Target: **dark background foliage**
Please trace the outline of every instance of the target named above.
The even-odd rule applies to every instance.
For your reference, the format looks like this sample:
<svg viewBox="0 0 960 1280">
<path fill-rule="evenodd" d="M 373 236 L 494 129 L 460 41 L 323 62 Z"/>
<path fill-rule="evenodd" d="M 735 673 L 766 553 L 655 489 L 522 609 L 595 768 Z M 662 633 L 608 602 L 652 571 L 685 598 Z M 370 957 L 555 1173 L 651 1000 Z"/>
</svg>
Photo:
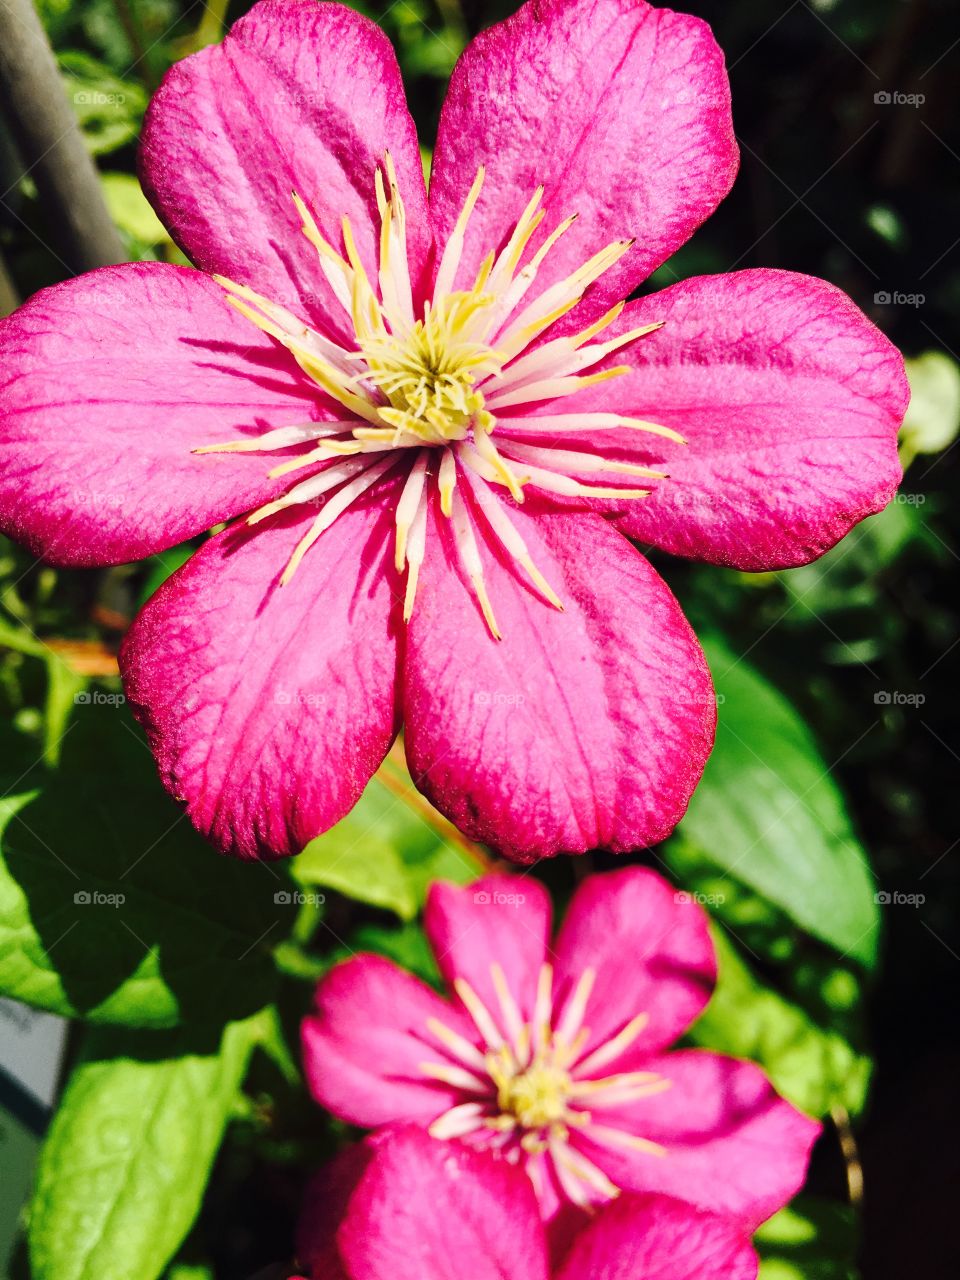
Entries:
<svg viewBox="0 0 960 1280">
<path fill-rule="evenodd" d="M 863 1275 L 880 1280 L 918 1273 L 932 1280 L 960 1275 L 960 1247 L 952 1218 L 960 1175 L 960 1036 L 956 1002 L 960 965 L 960 857 L 957 850 L 954 685 L 960 616 L 955 587 L 959 540 L 958 449 L 948 442 L 942 450 L 913 459 L 903 490 L 910 498 L 856 532 L 820 564 L 786 574 L 746 575 L 657 560 L 698 628 L 720 634 L 800 710 L 847 801 L 852 821 L 886 894 L 923 895 L 922 905 L 883 906 L 880 974 L 860 987 L 857 1033 L 877 1060 L 872 1095 L 846 1158 L 865 1178 L 858 1251 Z M 955 0 L 693 0 L 682 6 L 710 21 L 729 63 L 742 164 L 735 190 L 712 219 L 650 282 L 658 287 L 688 275 L 770 265 L 821 275 L 845 289 L 909 356 L 960 351 L 960 37 Z M 0 697 L 4 704 L 4 774 L 39 773 L 52 764 L 83 674 L 108 680 L 117 639 L 133 610 L 171 566 L 55 574 L 6 543 L 0 547 Z M 133 257 L 173 255 L 130 187 L 142 105 L 170 61 L 217 33 L 245 9 L 174 0 L 42 0 L 41 9 L 90 143 L 107 175 L 111 206 Z M 287 1253 L 292 1216 L 308 1162 L 340 1139 L 294 1089 L 280 1088 L 281 1068 L 262 1060 L 254 1064 L 248 1114 L 223 1150 L 184 1260 L 213 1258 L 217 1276 L 240 1280 Z M 466 36 L 510 11 L 513 4 L 450 0 L 400 0 L 357 6 L 382 21 L 398 48 L 424 147 L 431 147 L 446 76 Z M 0 122 L 0 243 L 14 289 L 22 296 L 64 276 L 54 218 L 43 208 Z M 383 912 L 332 896 L 323 930 L 336 937 L 397 952 L 415 965 L 423 949 L 412 924 L 387 934 Z M 834 1133 L 820 1145 L 810 1186 L 827 1200 L 844 1198 L 844 1165 Z M 304 929 L 280 958 L 289 972 L 330 961 Z M 775 948 L 758 946 L 760 976 L 784 987 Z M 830 1262 L 799 1263 L 805 1276 L 849 1276 L 835 1249 Z M 823 958 L 805 942 L 795 954 L 794 985 Z M 302 986 L 280 996 L 281 1012 L 292 1026 L 306 996 Z M 84 85 L 124 99 L 100 110 L 82 101 Z M 582 866 L 548 872 L 561 895 Z M 53 670 L 45 649 L 31 649 L 28 633 L 53 646 L 64 665 Z M 922 94 L 921 104 L 894 100 Z"/>
</svg>

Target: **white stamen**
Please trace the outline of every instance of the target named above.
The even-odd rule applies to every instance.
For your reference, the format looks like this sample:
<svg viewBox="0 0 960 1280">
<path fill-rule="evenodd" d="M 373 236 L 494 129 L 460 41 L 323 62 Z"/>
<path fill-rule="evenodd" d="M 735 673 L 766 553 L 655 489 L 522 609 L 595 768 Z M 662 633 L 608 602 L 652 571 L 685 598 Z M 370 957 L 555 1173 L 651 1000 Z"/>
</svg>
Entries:
<svg viewBox="0 0 960 1280">
<path fill-rule="evenodd" d="M 441 255 L 432 297 L 421 302 L 413 294 L 406 230 L 406 212 L 392 158 L 388 152 L 372 177 L 380 221 L 375 270 L 367 270 L 348 217 L 341 218 L 342 253 L 322 233 L 304 199 L 292 193 L 303 234 L 316 251 L 321 272 L 349 321 L 355 346 L 349 349 L 246 285 L 217 277 L 231 306 L 292 355 L 297 379 L 304 375 L 343 413 L 335 421 L 279 426 L 256 437 L 198 446 L 197 453 L 264 453 L 314 442 L 268 471 L 269 478 L 316 471 L 248 516 L 250 526 L 286 509 L 332 495 L 296 547 L 279 581 L 287 583 L 309 548 L 360 495 L 395 466 L 403 470 L 402 483 L 395 486 L 395 569 L 406 574 L 404 619 L 411 619 L 425 553 L 431 501 L 450 519 L 454 546 L 492 636 L 501 638 L 487 587 L 477 530 L 521 565 L 545 600 L 559 609 L 562 603 L 535 564 L 494 485 L 506 487 L 516 504 L 523 504 L 525 484 L 559 495 L 631 500 L 648 491 L 586 484 L 575 476 L 606 472 L 665 479 L 665 473 L 583 449 L 553 448 L 557 437 L 605 429 L 635 429 L 682 443 L 680 434 L 659 424 L 608 413 L 521 413 L 522 407 L 566 398 L 629 370 L 624 366 L 584 373 L 659 326 L 654 323 L 599 341 L 624 310 L 621 302 L 578 331 L 527 350 L 630 250 L 632 240 L 612 242 L 522 307 L 543 263 L 577 218 L 575 214 L 560 221 L 529 256 L 546 217 L 542 186 L 533 193 L 502 247 L 491 246 L 478 267 L 471 265 L 472 287 L 459 280 L 471 219 L 484 185 L 484 169 L 479 169 Z M 516 1050 L 529 1053 L 542 1030 L 522 1023 L 503 1007 Z M 580 1034 L 567 1049 L 579 1051 Z"/>
<path fill-rule="evenodd" d="M 558 610 L 563 611 L 562 602 L 533 561 L 525 542 L 510 520 L 508 515 L 500 501 L 485 484 L 471 484 L 471 490 L 497 538 L 506 551 L 525 569 L 537 588 Z M 462 446 L 458 453 L 462 455 Z"/>
<path fill-rule="evenodd" d="M 481 192 L 486 171 L 481 165 L 449 239 L 444 249 L 437 275 L 434 290 L 434 298 L 440 299 L 452 291 L 464 247 L 466 230 L 471 215 Z"/>
<path fill-rule="evenodd" d="M 412 524 L 420 505 L 425 485 L 429 455 L 424 449 L 416 459 L 404 485 L 402 493 L 397 505 L 395 518 L 396 534 L 395 565 L 398 571 L 402 571 L 406 560 L 406 551 L 407 541 Z"/>
<path fill-rule="evenodd" d="M 474 1093 L 487 1093 L 490 1084 L 461 1067 L 440 1063 L 423 1062 L 419 1064 L 419 1068 L 422 1073 L 430 1078 L 446 1084 L 454 1088 Z"/>
<path fill-rule="evenodd" d="M 345 485 L 326 505 L 322 513 L 318 516 L 310 530 L 298 544 L 280 578 L 281 586 L 290 581 L 305 553 L 321 534 L 364 492 L 385 474 L 397 462 L 397 458 L 391 456 L 370 466 L 360 475 Z"/>
<path fill-rule="evenodd" d="M 465 1103 L 452 1108 L 431 1124 L 427 1130 L 434 1139 L 444 1140 L 460 1138 L 482 1127 L 484 1117 L 489 1111 L 483 1103 Z"/>
<path fill-rule="evenodd" d="M 596 971 L 588 967 L 580 977 L 572 996 L 567 1002 L 555 1030 L 555 1038 L 565 1043 L 569 1044 L 582 1026 L 587 1004 L 596 979 Z"/>
<path fill-rule="evenodd" d="M 578 451 L 532 446 L 505 438 L 503 447 L 511 457 L 540 466 L 584 473 L 612 472 L 658 479 L 667 479 L 666 473 L 640 465 L 624 462 Z"/>
<path fill-rule="evenodd" d="M 406 546 L 407 572 L 407 581 L 405 593 L 403 617 L 405 622 L 409 622 L 413 612 L 420 570 L 425 557 L 427 521 L 427 499 L 423 494 L 412 523 Z"/>
<path fill-rule="evenodd" d="M 464 1037 L 445 1024 L 434 1018 L 427 1018 L 427 1028 L 443 1045 L 452 1054 L 469 1067 L 478 1068 L 483 1072 L 486 1068 L 486 1061 L 484 1056 L 477 1047 Z"/>
<path fill-rule="evenodd" d="M 618 1058 L 637 1038 L 646 1027 L 650 1017 L 648 1013 L 641 1013 L 633 1018 L 618 1034 L 600 1046 L 586 1058 L 575 1065 L 576 1075 L 581 1078 L 605 1067 Z"/>
<path fill-rule="evenodd" d="M 489 1049 L 494 1050 L 498 1049 L 504 1044 L 504 1038 L 486 1007 L 467 981 L 462 978 L 457 978 L 454 983 L 454 989 L 467 1010 Z"/>
<path fill-rule="evenodd" d="M 486 588 L 482 564 L 471 519 L 464 502 L 458 491 L 453 491 L 451 516 L 455 544 L 480 606 L 483 616 L 494 639 L 498 640 L 502 639 Z"/>
</svg>

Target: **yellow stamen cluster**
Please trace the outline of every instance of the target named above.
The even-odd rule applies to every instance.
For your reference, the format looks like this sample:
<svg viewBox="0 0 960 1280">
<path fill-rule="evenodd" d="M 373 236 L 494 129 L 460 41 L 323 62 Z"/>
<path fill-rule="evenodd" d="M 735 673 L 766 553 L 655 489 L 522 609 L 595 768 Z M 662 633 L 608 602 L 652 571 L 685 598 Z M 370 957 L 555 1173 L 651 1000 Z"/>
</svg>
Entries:
<svg viewBox="0 0 960 1280">
<path fill-rule="evenodd" d="M 407 255 L 406 214 L 390 155 L 374 176 L 380 221 L 378 270 L 371 281 L 348 218 L 342 220 L 342 253 L 324 237 L 303 198 L 292 194 L 303 234 L 316 251 L 318 268 L 343 314 L 339 325 L 353 336 L 346 344 L 316 331 L 296 315 L 244 285 L 218 277 L 230 305 L 285 348 L 322 394 L 317 403 L 328 419 L 272 429 L 259 437 L 199 447 L 197 453 L 264 451 L 300 447 L 291 460 L 272 467 L 271 478 L 307 469 L 307 477 L 248 517 L 251 526 L 291 506 L 321 502 L 323 508 L 294 551 L 280 581 L 287 583 L 309 548 L 348 506 L 383 480 L 395 488 L 397 570 L 406 573 L 405 620 L 411 617 L 425 548 L 428 503 L 435 493 L 440 512 L 450 520 L 454 546 L 492 636 L 501 637 L 484 577 L 483 544 L 499 547 L 525 571 L 537 592 L 557 609 L 563 604 L 535 564 L 496 487 L 520 506 L 526 486 L 563 497 L 637 499 L 650 491 L 582 479 L 605 474 L 666 480 L 663 470 L 616 460 L 583 446 L 584 435 L 609 430 L 640 431 L 655 439 L 684 443 L 671 427 L 610 412 L 557 413 L 555 402 L 630 371 L 626 364 L 589 371 L 615 352 L 662 327 L 656 322 L 598 341 L 624 311 L 621 303 L 582 330 L 533 344 L 581 301 L 586 291 L 630 250 L 633 241 L 617 240 L 527 301 L 544 261 L 576 220 L 576 214 L 559 223 L 530 256 L 526 253 L 545 216 L 542 187 L 535 192 L 501 250 L 488 253 L 472 282 L 459 282 L 469 220 L 481 194 L 485 173 L 481 167 L 438 262 L 431 298 L 420 302 L 414 292 Z M 564 436 L 576 435 L 576 448 L 561 448 Z"/>
<path fill-rule="evenodd" d="M 558 1012 L 554 1004 L 552 966 L 543 964 L 538 975 L 535 1005 L 528 1021 L 523 1017 L 501 966 L 495 962 L 489 970 L 497 1005 L 485 1003 L 470 984 L 460 977 L 453 985 L 475 1028 L 481 1044 L 475 1044 L 437 1019 L 428 1019 L 427 1031 L 448 1055 L 446 1061 L 420 1063 L 422 1073 L 462 1094 L 462 1100 L 430 1125 L 430 1134 L 439 1139 L 467 1137 L 531 1156 L 548 1155 L 570 1199 L 584 1206 L 620 1194 L 604 1172 L 570 1140 L 579 1131 L 601 1146 L 625 1148 L 658 1158 L 668 1154 L 662 1145 L 604 1122 L 606 1110 L 659 1094 L 672 1086 L 670 1080 L 654 1072 L 636 1071 L 604 1076 L 596 1074 L 617 1061 L 643 1031 L 650 1019 L 640 1013 L 616 1034 L 587 1053 L 591 1033 L 584 1021 L 595 979 L 594 970 L 586 969 Z"/>
<path fill-rule="evenodd" d="M 365 361 L 368 380 L 381 389 L 390 405 L 380 409 L 380 416 L 397 428 L 419 438 L 425 444 L 441 445 L 451 441 L 466 439 L 472 430 L 489 431 L 494 423 L 493 415 L 484 409 L 484 395 L 475 386 L 477 379 L 500 372 L 500 363 L 495 352 L 472 336 L 496 300 L 492 296 L 476 291 L 458 292 L 441 299 L 436 307 L 426 303 L 423 319 L 416 320 L 406 335 L 378 334 L 359 340 L 360 351 Z"/>
</svg>

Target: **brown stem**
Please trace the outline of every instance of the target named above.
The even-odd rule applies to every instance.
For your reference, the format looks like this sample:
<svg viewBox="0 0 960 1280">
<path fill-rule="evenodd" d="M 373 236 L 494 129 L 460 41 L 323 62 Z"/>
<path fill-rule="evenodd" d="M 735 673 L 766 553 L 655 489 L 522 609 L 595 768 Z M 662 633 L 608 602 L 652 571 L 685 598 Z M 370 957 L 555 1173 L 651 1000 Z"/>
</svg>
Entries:
<svg viewBox="0 0 960 1280">
<path fill-rule="evenodd" d="M 29 173 L 34 179 L 49 216 L 52 240 L 63 253 L 67 270 L 80 271 L 125 261 L 127 255 L 104 202 L 96 168 L 87 150 L 76 117 L 65 94 L 53 51 L 30 0 L 0 0 L 0 102 Z"/>
<path fill-rule="evenodd" d="M 837 1132 L 842 1155 L 844 1157 L 849 1201 L 854 1208 L 859 1210 L 862 1206 L 864 1194 L 864 1177 L 856 1139 L 847 1110 L 841 1104 L 835 1104 L 831 1109 L 831 1116 Z"/>
</svg>

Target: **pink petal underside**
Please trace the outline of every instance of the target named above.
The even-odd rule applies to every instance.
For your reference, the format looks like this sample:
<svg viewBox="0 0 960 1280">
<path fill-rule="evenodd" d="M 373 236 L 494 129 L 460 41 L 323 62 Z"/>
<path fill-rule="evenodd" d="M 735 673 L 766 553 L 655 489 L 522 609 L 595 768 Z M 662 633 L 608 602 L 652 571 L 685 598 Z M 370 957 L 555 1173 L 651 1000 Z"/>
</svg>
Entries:
<svg viewBox="0 0 960 1280">
<path fill-rule="evenodd" d="M 461 280 L 472 279 L 486 253 L 500 246 L 539 184 L 544 186 L 548 217 L 533 243 L 535 247 L 566 216 L 577 213 L 578 221 L 550 254 L 528 298 L 567 275 L 613 240 L 637 237 L 636 246 L 597 284 L 577 315 L 600 310 L 621 299 L 686 240 L 728 192 L 736 172 L 738 153 L 733 134 L 728 83 L 722 55 L 705 23 L 696 18 L 649 6 L 641 0 L 532 0 L 510 18 L 476 37 L 458 62 L 442 112 L 429 197 L 439 244 L 446 242 L 480 164 L 486 165 L 486 182 L 468 231 Z"/>
<path fill-rule="evenodd" d="M 367 1127 L 396 1122 L 430 1123 L 448 1109 L 468 1099 L 451 1087 L 428 1078 L 421 1065 L 453 1062 L 427 1026 L 433 1018 L 473 1043 L 477 1038 L 468 1019 L 420 981 L 380 956 L 360 955 L 334 968 L 318 985 L 313 1012 L 302 1023 L 302 1043 L 305 1072 L 313 1096 L 322 1105 L 344 1120 Z"/>
<path fill-rule="evenodd" d="M 704 909 L 648 868 L 634 867 L 587 878 L 575 892 L 556 940 L 556 986 L 559 1005 L 574 990 L 584 970 L 592 969 L 596 976 L 584 1019 L 591 1032 L 584 1054 L 590 1054 L 618 1034 L 633 1019 L 644 1013 L 650 1018 L 638 1036 L 623 1051 L 591 1075 L 602 1077 L 620 1071 L 644 1069 L 645 1056 L 679 1038 L 706 1006 L 716 981 L 715 956 Z"/>
<path fill-rule="evenodd" d="M 353 1197 L 339 1235 L 340 1250 L 352 1280 L 465 1280 L 548 1280 L 546 1252 L 534 1194 L 529 1180 L 519 1167 L 455 1143 L 437 1142 L 416 1130 L 408 1130 L 380 1144 Z"/>
<path fill-rule="evenodd" d="M 394 491 L 365 496 L 337 519 L 310 550 L 291 580 L 281 588 L 278 579 L 300 538 L 310 529 L 316 508 L 299 508 L 250 532 L 244 527 L 228 529 L 208 542 L 143 608 L 127 637 L 119 658 L 127 695 L 147 731 L 165 786 L 184 803 L 194 825 L 222 850 L 253 858 L 294 853 L 346 814 L 381 761 L 396 731 L 397 585 L 389 554 Z"/>
<path fill-rule="evenodd" d="M 488 589 L 504 639 L 493 640 L 456 562 L 448 522 L 433 512 L 421 593 L 408 630 L 403 679 L 406 748 L 413 778 L 430 799 L 469 836 L 491 844 L 507 856 L 524 862 L 560 852 L 579 852 L 598 846 L 624 852 L 663 839 L 682 816 L 712 743 L 716 712 L 709 675 L 698 644 L 667 587 L 644 559 L 599 516 L 533 515 L 515 508 L 510 514 L 538 567 L 564 602 L 565 612 L 554 610 L 491 551 L 485 565 Z"/>
<path fill-rule="evenodd" d="M 155 262 L 104 268 L 41 291 L 12 316 L 0 322 L 0 475 L 0 528 L 51 562 L 76 565 L 123 563 L 167 548 L 275 495 L 281 482 L 267 480 L 271 456 L 244 454 L 194 455 L 197 446 L 258 435 L 276 426 L 303 424 L 328 415 L 291 358 L 226 304 L 221 288 L 196 271 Z"/>
<path fill-rule="evenodd" d="M 629 305 L 610 333 L 662 320 L 664 327 L 616 353 L 609 363 L 634 364 L 635 371 L 577 395 L 579 411 L 606 410 L 651 420 L 677 430 L 689 443 L 680 445 L 634 432 L 605 432 L 602 445 L 626 447 L 630 460 L 640 460 L 644 448 L 670 475 L 647 500 L 622 504 L 622 529 L 633 537 L 674 553 L 749 570 L 789 567 L 808 562 L 830 548 L 859 521 L 888 504 L 902 476 L 895 443 L 909 394 L 901 355 L 843 293 L 827 283 L 790 272 L 759 270 L 688 280 Z"/>
<path fill-rule="evenodd" d="M 756 1280 L 759 1262 L 748 1238 L 738 1226 L 726 1219 L 696 1210 L 689 1205 L 664 1197 L 624 1196 L 604 1207 L 576 1240 L 555 1280 L 659 1280 Z"/>
<path fill-rule="evenodd" d="M 658 1142 L 666 1148 L 667 1155 L 647 1154 L 614 1142 L 594 1141 L 590 1129 L 577 1137 L 577 1144 L 624 1190 L 649 1190 L 676 1196 L 737 1219 L 751 1231 L 786 1204 L 803 1185 L 811 1148 L 821 1127 L 781 1098 L 758 1066 L 704 1051 L 683 1050 L 648 1059 L 643 1068 L 663 1075 L 672 1082 L 670 1089 L 651 1097 L 612 1108 L 595 1107 L 592 1121 Z"/>
<path fill-rule="evenodd" d="M 548 957 L 551 923 L 551 901 L 544 886 L 529 876 L 488 876 L 463 888 L 439 882 L 430 887 L 423 924 L 444 978 L 450 988 L 458 977 L 466 980 L 494 1017 L 501 1031 L 506 1031 L 491 973 L 494 963 L 501 967 L 509 990 L 523 1018 L 529 1018 L 533 1011 L 539 970 Z"/>
<path fill-rule="evenodd" d="M 414 281 L 429 251 L 431 239 L 420 156 L 393 48 L 380 27 L 344 6 L 312 0 L 263 0 L 233 26 L 224 41 L 176 64 L 166 76 L 147 113 L 142 140 L 141 175 L 146 192 L 176 240 L 199 267 L 234 278 L 331 331 L 344 332 L 345 316 L 319 269 L 316 252 L 301 233 L 290 191 L 306 200 L 327 240 L 340 250 L 342 216 L 349 216 L 366 269 L 375 278 L 378 221 L 373 174 L 388 150 L 392 153 L 408 215 L 408 239 Z"/>
</svg>

